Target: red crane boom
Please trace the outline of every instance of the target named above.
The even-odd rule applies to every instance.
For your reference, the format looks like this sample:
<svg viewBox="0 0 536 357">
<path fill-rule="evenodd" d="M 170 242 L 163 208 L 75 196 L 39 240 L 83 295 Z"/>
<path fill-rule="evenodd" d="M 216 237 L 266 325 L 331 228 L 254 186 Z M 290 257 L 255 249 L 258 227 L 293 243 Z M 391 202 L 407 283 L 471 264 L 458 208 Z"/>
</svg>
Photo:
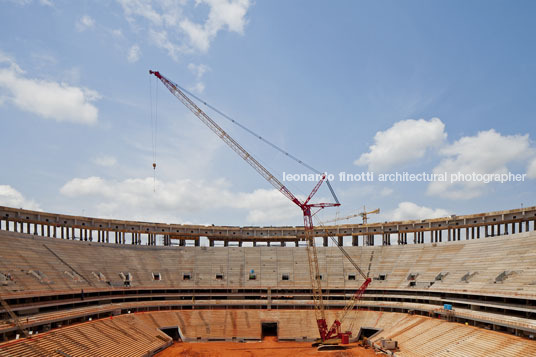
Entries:
<svg viewBox="0 0 536 357">
<path fill-rule="evenodd" d="M 314 208 L 322 209 L 328 207 L 333 207 L 340 206 L 340 202 L 332 203 L 309 203 L 320 187 L 326 178 L 326 174 L 324 174 L 306 199 L 302 202 L 289 191 L 287 187 L 283 184 L 253 157 L 239 144 L 230 136 L 186 95 L 177 85 L 162 75 L 157 71 L 150 70 L 149 73 L 156 76 L 168 89 L 174 96 L 178 99 L 232 149 L 251 166 L 274 187 L 300 208 L 303 214 L 305 239 L 307 243 L 307 249 L 310 275 L 314 304 L 314 309 L 321 340 L 325 341 L 340 334 L 340 329 L 341 321 L 335 320 L 329 331 L 326 321 L 316 246 L 314 245 L 313 223 L 311 209 Z M 366 288 L 367 283 L 355 294 L 360 296 Z M 371 278 L 367 278 L 369 283 Z"/>
</svg>

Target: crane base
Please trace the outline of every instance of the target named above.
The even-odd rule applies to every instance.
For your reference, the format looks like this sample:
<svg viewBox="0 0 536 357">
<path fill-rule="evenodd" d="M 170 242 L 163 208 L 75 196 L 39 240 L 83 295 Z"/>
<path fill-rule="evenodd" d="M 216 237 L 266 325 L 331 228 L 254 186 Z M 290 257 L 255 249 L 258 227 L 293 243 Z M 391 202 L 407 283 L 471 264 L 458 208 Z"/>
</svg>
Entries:
<svg viewBox="0 0 536 357">
<path fill-rule="evenodd" d="M 347 346 L 344 346 L 336 344 L 322 344 L 318 346 L 317 351 L 330 351 L 339 350 L 343 350 L 347 349 Z"/>
<path fill-rule="evenodd" d="M 334 338 L 324 341 L 320 340 L 322 339 L 317 339 L 313 344 L 312 342 L 312 347 L 320 347 L 339 346 L 341 343 L 341 339 L 339 338 Z M 339 347 L 343 347 L 345 346 L 341 346 Z"/>
</svg>

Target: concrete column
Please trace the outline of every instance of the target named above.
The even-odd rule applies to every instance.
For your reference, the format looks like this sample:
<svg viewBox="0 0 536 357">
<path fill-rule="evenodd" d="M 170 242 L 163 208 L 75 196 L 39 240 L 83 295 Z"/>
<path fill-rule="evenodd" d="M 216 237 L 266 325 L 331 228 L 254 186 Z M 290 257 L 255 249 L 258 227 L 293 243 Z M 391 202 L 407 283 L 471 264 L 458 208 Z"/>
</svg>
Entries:
<svg viewBox="0 0 536 357">
<path fill-rule="evenodd" d="M 286 246 L 286 242 L 285 241 L 281 241 L 280 243 L 282 247 L 285 247 Z"/>
<path fill-rule="evenodd" d="M 324 237 L 323 238 L 323 246 L 326 247 L 328 246 L 328 237 L 326 236 Z"/>
<path fill-rule="evenodd" d="M 343 239 L 344 237 L 342 236 L 340 236 L 336 239 L 338 239 L 338 244 L 339 246 L 343 246 Z"/>
<path fill-rule="evenodd" d="M 255 241 L 253 241 L 253 247 L 256 247 L 257 242 Z"/>
<path fill-rule="evenodd" d="M 452 229 L 448 228 L 448 241 L 451 241 L 451 230 Z"/>
<path fill-rule="evenodd" d="M 358 235 L 356 236 L 352 236 L 352 246 L 358 246 L 359 241 L 359 237 Z"/>
<path fill-rule="evenodd" d="M 481 228 L 482 227 L 478 226 L 476 228 L 477 235 L 477 239 L 480 239 L 480 232 Z"/>
<path fill-rule="evenodd" d="M 529 223 L 528 219 L 525 223 L 526 228 L 525 231 L 526 232 L 530 231 L 529 230 Z"/>
<path fill-rule="evenodd" d="M 228 240 L 225 240 L 224 243 L 224 247 L 228 247 Z"/>
<path fill-rule="evenodd" d="M 475 228 L 473 225 L 471 228 L 471 239 L 475 239 Z"/>
<path fill-rule="evenodd" d="M 504 226 L 504 235 L 508 235 L 509 234 L 508 231 L 508 223 L 505 223 Z"/>
<path fill-rule="evenodd" d="M 109 243 L 109 232 L 107 229 L 106 234 L 106 243 Z"/>
<path fill-rule="evenodd" d="M 239 247 L 242 247 L 242 243 L 244 243 L 240 240 L 238 243 Z"/>
<path fill-rule="evenodd" d="M 489 232 L 488 225 L 485 225 L 484 227 L 484 231 L 485 235 L 484 235 L 485 237 L 489 237 Z"/>
<path fill-rule="evenodd" d="M 213 239 L 209 239 L 209 245 L 210 247 L 214 247 L 214 240 Z"/>
<path fill-rule="evenodd" d="M 200 245 L 200 237 L 199 237 L 194 241 L 194 245 L 197 247 L 201 246 Z M 241 242 L 239 242 L 239 246 L 241 246 Z"/>
<path fill-rule="evenodd" d="M 298 247 L 299 245 L 299 240 L 295 240 L 295 247 Z"/>
</svg>

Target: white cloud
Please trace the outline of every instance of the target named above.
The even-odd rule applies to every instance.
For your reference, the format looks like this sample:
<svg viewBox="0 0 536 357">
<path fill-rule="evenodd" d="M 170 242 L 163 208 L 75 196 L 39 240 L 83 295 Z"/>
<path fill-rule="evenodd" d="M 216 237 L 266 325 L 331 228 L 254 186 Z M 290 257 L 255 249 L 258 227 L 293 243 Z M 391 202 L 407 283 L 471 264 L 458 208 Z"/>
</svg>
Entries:
<svg viewBox="0 0 536 357">
<path fill-rule="evenodd" d="M 510 135 L 504 136 L 494 130 L 482 131 L 475 136 L 469 136 L 463 137 L 452 144 L 446 146 L 440 150 L 440 154 L 446 157 L 433 169 L 434 173 L 442 174 L 446 171 L 449 175 L 458 173 L 467 174 L 501 174 L 508 173 L 508 165 L 517 162 L 525 161 L 532 153 L 528 134 L 524 135 Z M 444 182 L 439 181 L 431 182 L 428 187 L 428 194 L 453 199 L 468 199 L 480 196 L 484 191 L 486 184 L 480 181 L 451 182 L 448 180 Z"/>
<path fill-rule="evenodd" d="M 113 30 L 109 30 L 109 33 L 113 36 L 117 38 L 121 38 L 124 37 L 124 36 L 121 29 L 111 29 Z"/>
<path fill-rule="evenodd" d="M 142 28 L 149 33 L 149 37 L 156 46 L 165 49 L 172 58 L 178 60 L 180 53 L 207 52 L 211 43 L 220 31 L 225 30 L 236 33 L 243 34 L 246 23 L 246 16 L 248 9 L 251 4 L 249 0 L 196 0 L 195 6 L 203 5 L 208 6 L 208 16 L 203 23 L 198 23 L 185 15 L 184 9 L 187 3 L 186 1 L 118 0 L 122 7 L 127 19 L 138 32 Z"/>
<path fill-rule="evenodd" d="M 206 72 L 210 70 L 211 69 L 207 65 L 201 64 L 196 65 L 196 64 L 191 63 L 188 65 L 188 69 L 193 73 L 196 78 L 196 82 L 194 86 L 190 87 L 190 90 L 199 93 L 203 93 L 205 86 L 201 79 Z"/>
<path fill-rule="evenodd" d="M 385 131 L 380 131 L 375 134 L 374 140 L 374 144 L 369 147 L 369 152 L 362 154 L 354 163 L 357 165 L 367 165 L 369 171 L 375 171 L 384 172 L 392 168 L 423 158 L 428 150 L 440 147 L 448 135 L 444 131 L 445 125 L 439 118 L 433 118 L 428 121 L 422 119 L 416 120 L 410 119 L 397 122 L 391 127 Z"/>
<path fill-rule="evenodd" d="M 191 63 L 189 65 L 188 63 L 188 68 L 196 77 L 198 79 L 202 78 L 205 73 L 210 70 L 210 67 L 206 65 L 202 64 L 198 64 L 198 65 Z"/>
<path fill-rule="evenodd" d="M 94 27 L 95 23 L 94 19 L 87 15 L 83 15 L 77 22 L 76 25 L 76 29 L 79 31 L 83 31 Z"/>
<path fill-rule="evenodd" d="M 35 201 L 26 199 L 22 194 L 12 187 L 8 185 L 0 185 L 0 205 L 5 206 L 16 208 L 22 208 L 30 210 L 36 210 L 41 211 L 40 207 Z"/>
<path fill-rule="evenodd" d="M 48 119 L 53 119 L 57 121 L 63 121 L 86 124 L 93 124 L 97 122 L 98 114 L 98 109 L 91 103 L 100 98 L 99 94 L 95 91 L 86 88 L 73 86 L 60 82 L 28 78 L 15 61 L 4 54 L 0 53 L 0 89 L 4 89 L 7 94 L 0 96 L 0 103 L 9 101 L 21 110 L 33 113 Z"/>
<path fill-rule="evenodd" d="M 394 191 L 392 188 L 386 188 L 388 187 L 384 188 L 380 191 L 380 195 L 384 197 L 387 196 L 391 195 Z"/>
<path fill-rule="evenodd" d="M 299 217 L 299 209 L 290 202 L 277 190 L 258 189 L 252 192 L 232 192 L 224 180 L 219 180 L 208 182 L 200 180 L 182 179 L 168 182 L 156 180 L 156 191 L 153 185 L 153 178 L 135 178 L 118 181 L 106 180 L 99 177 L 89 177 L 87 178 L 75 178 L 66 183 L 60 190 L 61 194 L 74 198 L 89 196 L 98 201 L 94 206 L 95 214 L 102 217 L 137 219 L 152 219 L 162 221 L 170 218 L 176 223 L 176 214 L 182 215 L 194 212 L 198 212 L 208 209 L 233 209 L 244 213 L 248 222 L 252 224 L 269 224 L 288 223 L 290 218 Z"/>
<path fill-rule="evenodd" d="M 106 155 L 102 155 L 93 159 L 93 162 L 98 165 L 100 166 L 107 167 L 111 167 L 115 165 L 116 165 L 117 161 L 115 157 Z"/>
<path fill-rule="evenodd" d="M 174 60 L 178 60 L 180 54 L 189 52 L 189 50 L 184 46 L 176 44 L 169 40 L 168 34 L 166 30 L 158 30 L 149 29 L 149 36 L 152 42 L 156 44 L 158 48 L 159 47 L 164 49 L 168 51 L 169 56 L 173 58 Z"/>
<path fill-rule="evenodd" d="M 132 46 L 131 46 L 128 52 L 127 58 L 128 62 L 133 63 L 137 62 L 139 59 L 141 55 L 141 51 L 139 46 L 137 44 Z"/>
<path fill-rule="evenodd" d="M 231 32 L 242 34 L 246 23 L 245 16 L 250 5 L 249 0 L 237 0 L 233 1 L 217 0 L 198 0 L 197 4 L 204 3 L 210 7 L 208 18 L 204 24 L 200 24 L 194 23 L 188 19 L 181 21 L 180 26 L 182 30 L 186 33 L 193 47 L 202 52 L 206 52 L 210 45 L 210 43 L 220 30 L 226 29 Z"/>
<path fill-rule="evenodd" d="M 434 209 L 427 207 L 418 205 L 412 202 L 407 201 L 399 203 L 397 208 L 386 214 L 385 217 L 389 220 L 395 221 L 412 220 L 417 220 L 437 218 L 449 216 L 449 211 L 442 209 Z"/>
<path fill-rule="evenodd" d="M 203 93 L 205 88 L 205 86 L 203 82 L 196 82 L 194 86 L 190 87 L 190 90 L 194 92 L 201 93 Z"/>
<path fill-rule="evenodd" d="M 531 162 L 530 160 L 527 170 L 527 177 L 530 178 L 536 178 L 536 158 L 533 158 Z"/>
</svg>

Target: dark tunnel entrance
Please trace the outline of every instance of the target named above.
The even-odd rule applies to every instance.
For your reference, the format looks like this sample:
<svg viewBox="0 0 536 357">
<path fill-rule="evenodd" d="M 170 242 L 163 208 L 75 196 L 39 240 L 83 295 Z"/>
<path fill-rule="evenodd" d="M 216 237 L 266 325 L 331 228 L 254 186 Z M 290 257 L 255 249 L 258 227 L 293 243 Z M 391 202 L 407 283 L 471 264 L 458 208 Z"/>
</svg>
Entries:
<svg viewBox="0 0 536 357">
<path fill-rule="evenodd" d="M 179 329 L 176 325 L 175 327 L 169 327 L 161 328 L 159 329 L 174 340 L 172 341 L 181 341 L 181 337 L 180 334 Z"/>
<path fill-rule="evenodd" d="M 262 322 L 261 325 L 261 335 L 262 339 L 269 336 L 272 337 L 278 337 L 278 323 L 276 322 Z"/>
</svg>

